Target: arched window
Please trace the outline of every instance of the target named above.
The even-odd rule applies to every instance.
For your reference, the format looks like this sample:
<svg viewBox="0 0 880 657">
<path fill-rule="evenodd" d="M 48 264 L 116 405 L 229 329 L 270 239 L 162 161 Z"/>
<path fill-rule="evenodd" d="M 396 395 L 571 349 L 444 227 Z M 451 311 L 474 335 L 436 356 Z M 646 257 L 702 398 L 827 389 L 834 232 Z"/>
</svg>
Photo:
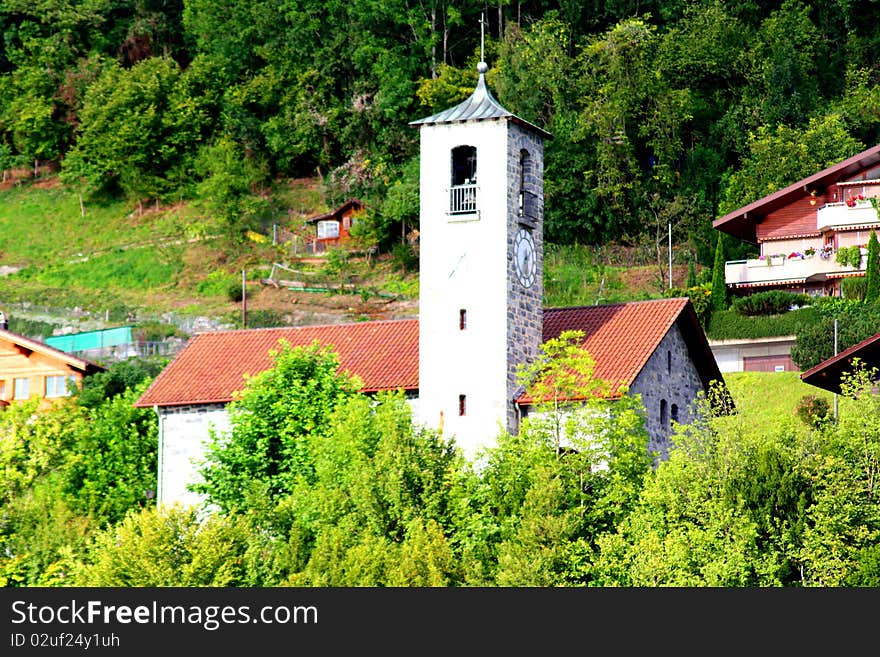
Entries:
<svg viewBox="0 0 880 657">
<path fill-rule="evenodd" d="M 520 219 L 527 223 L 533 223 L 537 218 L 536 195 L 534 192 L 534 181 L 533 160 L 530 153 L 525 149 L 521 149 L 519 160 L 519 202 L 518 212 Z"/>
<path fill-rule="evenodd" d="M 660 426 L 662 430 L 666 431 L 669 427 L 669 421 L 668 402 L 664 399 L 660 399 Z"/>
<path fill-rule="evenodd" d="M 476 211 L 476 192 L 477 158 L 476 147 L 464 145 L 452 148 L 450 199 L 450 213 L 456 214 L 467 213 L 472 213 Z"/>
<path fill-rule="evenodd" d="M 670 414 L 671 418 L 670 429 L 672 428 L 672 423 L 679 423 L 679 410 L 677 404 L 671 404 L 671 410 Z"/>
</svg>

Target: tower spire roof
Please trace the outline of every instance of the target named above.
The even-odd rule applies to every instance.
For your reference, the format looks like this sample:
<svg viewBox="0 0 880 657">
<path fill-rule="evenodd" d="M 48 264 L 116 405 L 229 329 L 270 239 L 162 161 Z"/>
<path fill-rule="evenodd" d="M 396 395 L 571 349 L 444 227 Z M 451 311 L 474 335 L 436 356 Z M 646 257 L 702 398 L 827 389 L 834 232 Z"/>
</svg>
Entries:
<svg viewBox="0 0 880 657">
<path fill-rule="evenodd" d="M 475 89 L 468 98 L 455 106 L 430 116 L 409 122 L 409 125 L 428 125 L 490 119 L 506 118 L 534 131 L 545 138 L 549 138 L 550 134 L 537 126 L 520 118 L 503 107 L 494 97 L 488 87 L 485 77 L 488 66 L 485 61 L 480 61 L 476 67 L 479 75 Z"/>
</svg>

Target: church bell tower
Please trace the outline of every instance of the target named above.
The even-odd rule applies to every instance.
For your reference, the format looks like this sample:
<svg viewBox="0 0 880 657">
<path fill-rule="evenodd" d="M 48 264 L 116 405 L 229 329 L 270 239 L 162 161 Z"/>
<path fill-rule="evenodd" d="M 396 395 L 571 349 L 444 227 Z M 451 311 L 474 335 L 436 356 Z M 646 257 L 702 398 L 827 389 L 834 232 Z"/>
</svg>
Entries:
<svg viewBox="0 0 880 657">
<path fill-rule="evenodd" d="M 520 391 L 516 378 L 517 365 L 534 360 L 542 338 L 543 240 L 543 144 L 549 133 L 505 110 L 490 93 L 485 78 L 487 64 L 479 62 L 477 87 L 466 101 L 439 113 L 410 123 L 420 130 L 420 189 L 419 396 L 417 416 L 427 427 L 440 428 L 472 459 L 480 448 L 494 444 L 500 430 L 517 432 L 519 420 L 514 402 Z"/>
</svg>

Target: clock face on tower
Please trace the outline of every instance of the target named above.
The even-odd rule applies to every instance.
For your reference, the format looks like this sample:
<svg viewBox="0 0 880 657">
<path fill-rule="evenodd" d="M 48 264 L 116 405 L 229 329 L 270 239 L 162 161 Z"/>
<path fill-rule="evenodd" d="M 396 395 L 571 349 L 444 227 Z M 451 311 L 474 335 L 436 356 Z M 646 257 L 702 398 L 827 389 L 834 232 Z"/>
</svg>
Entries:
<svg viewBox="0 0 880 657">
<path fill-rule="evenodd" d="M 524 287 L 529 288 L 535 283 L 537 272 L 537 254 L 535 244 L 530 231 L 524 228 L 520 228 L 514 239 L 513 250 L 514 265 L 516 274 L 519 281 Z"/>
</svg>

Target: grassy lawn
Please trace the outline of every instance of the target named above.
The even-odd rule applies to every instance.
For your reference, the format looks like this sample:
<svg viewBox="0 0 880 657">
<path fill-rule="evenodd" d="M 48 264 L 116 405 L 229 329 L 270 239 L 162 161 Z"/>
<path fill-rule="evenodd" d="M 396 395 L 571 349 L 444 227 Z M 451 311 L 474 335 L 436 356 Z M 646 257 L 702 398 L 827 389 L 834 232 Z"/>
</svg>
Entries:
<svg viewBox="0 0 880 657">
<path fill-rule="evenodd" d="M 797 417 L 796 410 L 799 402 L 804 396 L 811 395 L 827 399 L 830 406 L 833 402 L 833 394 L 802 382 L 799 372 L 731 372 L 724 374 L 725 382 L 733 397 L 738 411 L 738 419 L 744 426 L 767 432 L 775 430 L 794 427 L 798 430 L 806 430 L 806 425 Z"/>
</svg>

